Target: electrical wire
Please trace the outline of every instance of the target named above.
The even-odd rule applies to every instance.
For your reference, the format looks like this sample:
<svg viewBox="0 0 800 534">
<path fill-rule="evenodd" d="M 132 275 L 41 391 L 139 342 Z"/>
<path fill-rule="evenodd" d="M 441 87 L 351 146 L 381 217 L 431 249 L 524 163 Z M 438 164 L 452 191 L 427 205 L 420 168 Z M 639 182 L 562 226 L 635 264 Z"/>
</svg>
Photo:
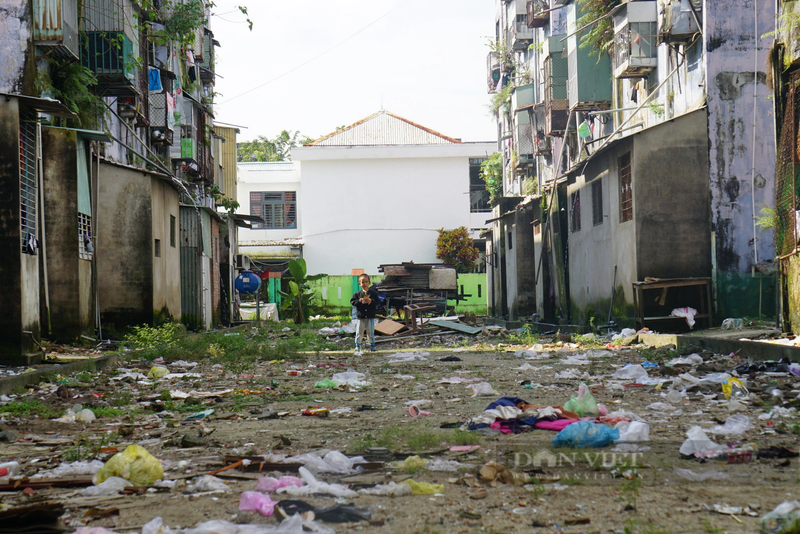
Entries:
<svg viewBox="0 0 800 534">
<path fill-rule="evenodd" d="M 273 78 L 261 84 L 221 102 L 216 103 L 217 106 L 224 104 L 252 92 L 276 81 L 314 61 L 327 54 L 347 42 L 395 11 L 396 11 L 412 1 L 413 0 L 406 0 L 406 1 L 382 15 L 343 40 L 308 60 Z"/>
</svg>

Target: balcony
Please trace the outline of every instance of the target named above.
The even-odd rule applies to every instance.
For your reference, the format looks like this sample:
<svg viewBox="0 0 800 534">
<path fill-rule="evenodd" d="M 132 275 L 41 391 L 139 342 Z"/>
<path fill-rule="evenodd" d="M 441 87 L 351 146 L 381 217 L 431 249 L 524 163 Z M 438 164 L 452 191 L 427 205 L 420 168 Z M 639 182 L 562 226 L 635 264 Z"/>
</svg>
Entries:
<svg viewBox="0 0 800 534">
<path fill-rule="evenodd" d="M 560 51 L 547 56 L 544 61 L 544 76 L 545 80 L 543 120 L 542 129 L 546 135 L 562 135 L 567 126 L 569 105 L 567 97 L 567 83 L 568 79 L 567 60 L 561 56 Z"/>
<path fill-rule="evenodd" d="M 612 65 L 615 78 L 637 78 L 642 77 L 657 68 L 657 1 L 638 1 L 625 3 L 612 11 L 613 15 L 615 36 L 612 51 Z"/>
<path fill-rule="evenodd" d="M 135 58 L 132 42 L 123 32 L 85 32 L 81 37 L 81 64 L 95 74 L 98 80 L 97 93 L 103 96 L 137 96 L 136 79 Z"/>
<path fill-rule="evenodd" d="M 529 0 L 527 3 L 527 25 L 531 28 L 536 28 L 545 27 L 549 24 L 550 12 L 549 0 Z"/>
<path fill-rule="evenodd" d="M 528 46 L 533 42 L 534 36 L 534 30 L 528 26 L 527 15 L 523 14 L 524 15 L 517 15 L 517 19 L 511 29 L 510 36 L 513 50 L 518 51 L 522 51 L 527 50 Z"/>
<path fill-rule="evenodd" d="M 487 89 L 489 94 L 496 93 L 502 75 L 500 62 L 497 56 L 494 52 L 490 52 L 487 56 Z"/>
<path fill-rule="evenodd" d="M 206 30 L 205 37 L 203 41 L 204 53 L 202 57 L 202 60 L 197 62 L 199 68 L 201 81 L 205 84 L 215 84 L 215 52 L 214 48 L 217 43 L 213 38 L 213 34 L 208 30 Z"/>
<path fill-rule="evenodd" d="M 666 2 L 659 18 L 658 31 L 659 43 L 677 44 L 688 43 L 694 35 L 701 30 L 697 23 L 702 24 L 702 0 L 672 0 Z"/>
<path fill-rule="evenodd" d="M 161 70 L 161 74 L 162 86 L 163 90 L 158 93 L 148 93 L 149 110 L 150 141 L 155 145 L 162 146 L 171 145 L 173 142 L 174 115 L 175 99 L 173 95 L 173 78 L 169 76 L 169 72 Z"/>
<path fill-rule="evenodd" d="M 60 59 L 79 60 L 80 54 L 78 28 L 78 0 L 33 0 L 32 36 L 36 46 L 45 47 L 49 49 L 48 55 Z"/>
</svg>

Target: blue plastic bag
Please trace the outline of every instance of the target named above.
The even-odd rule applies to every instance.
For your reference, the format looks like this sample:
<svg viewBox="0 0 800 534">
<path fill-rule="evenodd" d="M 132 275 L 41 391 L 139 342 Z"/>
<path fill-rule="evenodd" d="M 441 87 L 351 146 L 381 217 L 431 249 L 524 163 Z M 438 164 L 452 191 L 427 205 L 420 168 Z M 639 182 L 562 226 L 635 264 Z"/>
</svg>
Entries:
<svg viewBox="0 0 800 534">
<path fill-rule="evenodd" d="M 578 448 L 589 447 L 599 448 L 611 445 L 614 441 L 619 439 L 619 430 L 600 424 L 593 423 L 586 421 L 582 421 L 569 425 L 559 432 L 551 442 L 551 446 L 556 447 L 574 447 Z"/>
</svg>

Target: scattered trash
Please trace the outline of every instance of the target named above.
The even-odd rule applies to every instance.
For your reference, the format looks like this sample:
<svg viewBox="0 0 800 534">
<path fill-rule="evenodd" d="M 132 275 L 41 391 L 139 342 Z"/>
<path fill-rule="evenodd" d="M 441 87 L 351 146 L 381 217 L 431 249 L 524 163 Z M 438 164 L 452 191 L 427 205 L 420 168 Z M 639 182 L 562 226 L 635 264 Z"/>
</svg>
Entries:
<svg viewBox="0 0 800 534">
<path fill-rule="evenodd" d="M 737 318 L 727 318 L 723 320 L 723 321 L 720 327 L 721 329 L 726 330 L 741 329 L 744 325 L 743 319 Z"/>
<path fill-rule="evenodd" d="M 284 493 L 294 496 L 305 496 L 317 494 L 328 494 L 337 497 L 351 498 L 356 496 L 357 493 L 340 484 L 330 484 L 317 480 L 311 472 L 303 466 L 299 468 L 300 477 L 306 485 L 300 487 L 294 486 L 285 486 L 277 490 L 277 493 Z"/>
<path fill-rule="evenodd" d="M 600 415 L 597 403 L 586 385 L 587 384 L 580 384 L 577 396 L 573 397 L 564 404 L 564 409 L 574 412 L 580 416 L 595 416 Z"/>
<path fill-rule="evenodd" d="M 393 468 L 402 470 L 404 471 L 417 470 L 425 467 L 429 462 L 427 459 L 424 459 L 417 455 L 407 457 L 407 458 L 401 462 L 392 462 L 391 465 Z"/>
<path fill-rule="evenodd" d="M 493 396 L 498 394 L 491 385 L 487 382 L 479 382 L 481 383 L 471 384 L 467 385 L 467 388 L 472 389 L 472 394 L 471 392 L 470 396 L 480 397 L 478 396 Z"/>
<path fill-rule="evenodd" d="M 696 322 L 694 318 L 698 313 L 696 309 L 689 307 L 682 308 L 677 308 L 672 310 L 670 314 L 671 316 L 684 317 L 691 330 Z"/>
<path fill-rule="evenodd" d="M 752 425 L 749 418 L 744 415 L 732 415 L 727 418 L 724 425 L 717 425 L 708 430 L 709 433 L 716 434 L 736 435 L 741 434 L 752 428 Z"/>
<path fill-rule="evenodd" d="M 615 441 L 620 439 L 620 431 L 601 424 L 592 423 L 587 421 L 580 421 L 576 423 L 571 424 L 559 432 L 552 440 L 551 446 L 556 447 L 575 447 L 577 448 L 590 447 L 598 448 L 610 445 Z"/>
<path fill-rule="evenodd" d="M 479 474 L 481 483 L 489 484 L 495 487 L 498 483 L 503 483 L 512 484 L 516 486 L 522 486 L 528 482 L 530 477 L 522 473 L 515 472 L 496 462 L 490 461 L 480 468 Z"/>
<path fill-rule="evenodd" d="M 643 368 L 641 364 L 629 364 L 616 371 L 612 376 L 613 379 L 630 379 L 637 380 L 648 377 L 648 372 Z"/>
<path fill-rule="evenodd" d="M 112 476 L 118 476 L 137 486 L 150 486 L 157 480 L 163 477 L 163 468 L 160 461 L 139 445 L 129 445 L 123 452 L 115 454 L 97 473 L 94 478 L 95 485 L 101 483 Z"/>
<path fill-rule="evenodd" d="M 708 480 L 724 480 L 730 478 L 728 474 L 723 472 L 712 469 L 699 473 L 684 468 L 674 467 L 674 472 L 679 476 L 685 479 L 695 482 L 700 482 Z"/>
<path fill-rule="evenodd" d="M 78 491 L 79 494 L 85 496 L 92 496 L 115 495 L 127 487 L 132 486 L 131 482 L 119 477 L 113 476 L 94 486 L 88 487 Z"/>
<path fill-rule="evenodd" d="M 632 421 L 632 422 L 618 422 L 615 427 L 619 432 L 619 437 L 615 440 L 615 443 L 626 443 L 648 441 L 649 437 L 650 428 L 648 424 L 643 422 Z"/>
<path fill-rule="evenodd" d="M 784 501 L 762 517 L 760 521 L 761 530 L 766 533 L 773 534 L 795 534 L 800 531 L 800 501 Z"/>
<path fill-rule="evenodd" d="M 429 416 L 433 414 L 428 411 L 419 410 L 421 409 L 416 405 L 409 405 L 407 411 L 410 416 L 415 418 L 421 416 Z"/>
<path fill-rule="evenodd" d="M 188 484 L 187 482 L 186 492 L 191 494 L 195 493 L 216 492 L 227 492 L 229 488 L 224 482 L 224 481 L 212 475 L 204 475 L 193 479 Z"/>
<path fill-rule="evenodd" d="M 285 517 L 290 517 L 296 514 L 303 514 L 311 511 L 315 520 L 326 522 L 335 523 L 354 522 L 371 519 L 372 515 L 370 510 L 349 504 L 337 504 L 329 507 L 321 508 L 317 508 L 310 504 L 300 500 L 281 500 L 276 505 L 276 510 L 280 510 Z"/>
<path fill-rule="evenodd" d="M 743 383 L 738 378 L 730 377 L 722 381 L 722 389 L 723 393 L 727 399 L 747 399 L 749 392 Z"/>
<path fill-rule="evenodd" d="M 698 426 L 692 426 L 687 433 L 687 438 L 680 447 L 679 452 L 685 456 L 697 456 L 712 455 L 721 451 L 724 447 L 710 440 L 703 429 Z"/>
<path fill-rule="evenodd" d="M 444 485 L 422 482 L 417 482 L 412 479 L 408 479 L 404 483 L 411 487 L 411 493 L 414 495 L 427 495 L 444 494 Z"/>
<path fill-rule="evenodd" d="M 147 378 L 154 379 L 159 379 L 165 377 L 169 373 L 169 369 L 165 367 L 161 366 L 153 366 L 147 374 Z"/>
<path fill-rule="evenodd" d="M 272 516 L 277 502 L 273 501 L 272 500 L 269 495 L 256 491 L 245 491 L 240 495 L 239 506 L 238 510 L 245 511 L 256 511 L 265 516 Z"/>
<path fill-rule="evenodd" d="M 327 378 L 315 383 L 314 386 L 316 388 L 322 388 L 329 389 L 338 387 L 340 384 L 333 380 Z"/>
</svg>

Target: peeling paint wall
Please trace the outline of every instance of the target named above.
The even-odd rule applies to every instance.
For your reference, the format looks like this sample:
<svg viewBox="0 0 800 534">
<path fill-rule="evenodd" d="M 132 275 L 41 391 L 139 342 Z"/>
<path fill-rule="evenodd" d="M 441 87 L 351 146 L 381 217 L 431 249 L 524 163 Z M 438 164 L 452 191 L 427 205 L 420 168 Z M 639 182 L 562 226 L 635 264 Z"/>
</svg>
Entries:
<svg viewBox="0 0 800 534">
<path fill-rule="evenodd" d="M 772 206 L 774 199 L 775 151 L 773 106 L 764 71 L 772 37 L 760 37 L 774 27 L 774 2 L 742 0 L 737 2 L 705 2 L 704 30 L 706 53 L 704 60 L 707 76 L 709 146 L 709 180 L 711 196 L 711 221 L 716 240 L 717 312 L 719 317 L 757 315 L 757 309 L 751 309 L 753 301 L 758 302 L 759 281 L 749 276 L 752 264 L 774 259 L 771 232 L 754 231 L 753 211 L 758 214 L 761 202 Z M 754 298 L 742 298 L 743 294 Z"/>
<path fill-rule="evenodd" d="M 22 94 L 22 80 L 30 36 L 30 7 L 28 2 L 24 0 L 0 0 L 0 92 Z"/>
</svg>

